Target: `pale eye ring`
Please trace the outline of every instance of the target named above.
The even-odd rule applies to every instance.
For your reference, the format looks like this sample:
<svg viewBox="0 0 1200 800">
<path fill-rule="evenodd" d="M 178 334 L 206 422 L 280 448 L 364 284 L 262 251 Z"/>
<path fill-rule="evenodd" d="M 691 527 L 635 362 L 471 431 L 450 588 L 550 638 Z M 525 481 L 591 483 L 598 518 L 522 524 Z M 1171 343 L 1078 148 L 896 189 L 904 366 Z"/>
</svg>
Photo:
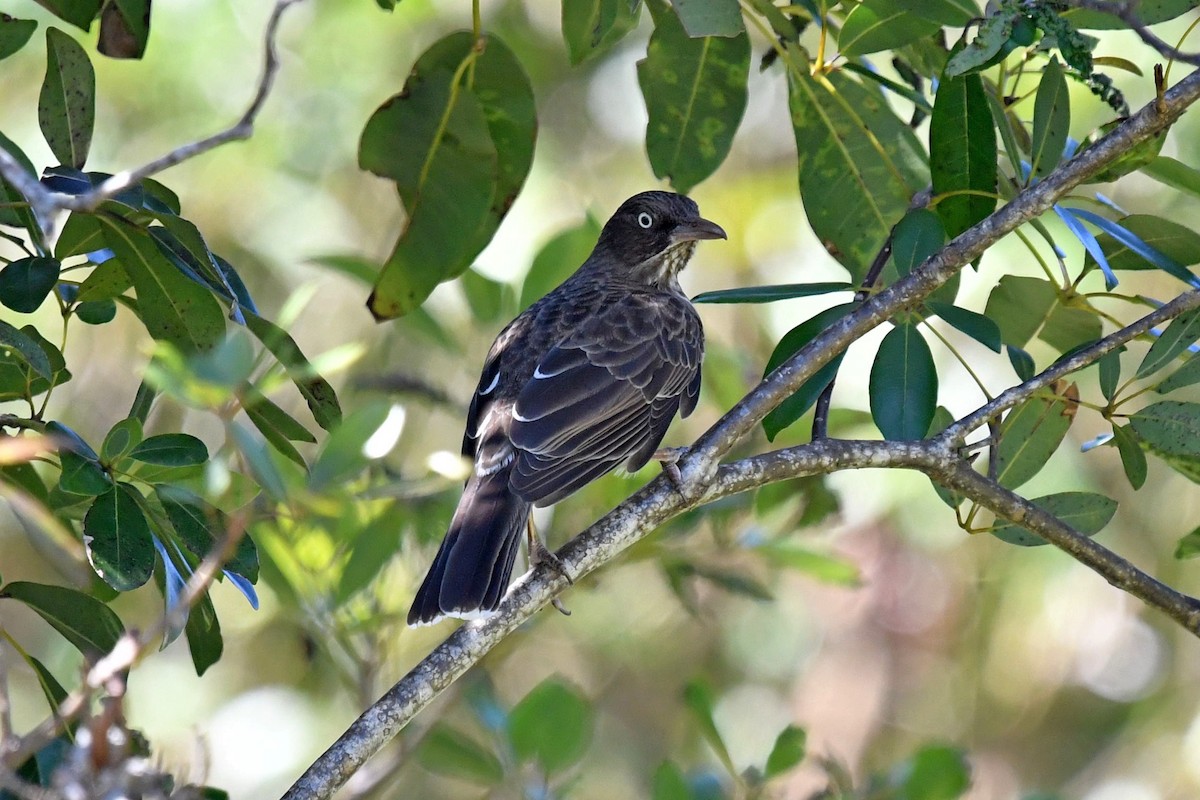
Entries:
<svg viewBox="0 0 1200 800">
<path fill-rule="evenodd" d="M 643 228 L 647 229 L 651 227 L 653 223 L 653 218 L 648 212 L 642 212 L 638 215 L 637 220 L 638 224 Z"/>
</svg>

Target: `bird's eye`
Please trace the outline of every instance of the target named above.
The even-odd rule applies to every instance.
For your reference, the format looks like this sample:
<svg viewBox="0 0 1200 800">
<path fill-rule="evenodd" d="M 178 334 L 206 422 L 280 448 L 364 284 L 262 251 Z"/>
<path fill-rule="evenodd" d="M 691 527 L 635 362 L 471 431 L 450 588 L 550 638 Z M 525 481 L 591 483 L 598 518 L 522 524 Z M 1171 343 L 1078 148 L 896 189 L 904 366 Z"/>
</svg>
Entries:
<svg viewBox="0 0 1200 800">
<path fill-rule="evenodd" d="M 653 223 L 653 218 L 648 212 L 641 212 L 637 218 L 638 224 L 643 228 L 647 229 L 651 227 Z"/>
</svg>

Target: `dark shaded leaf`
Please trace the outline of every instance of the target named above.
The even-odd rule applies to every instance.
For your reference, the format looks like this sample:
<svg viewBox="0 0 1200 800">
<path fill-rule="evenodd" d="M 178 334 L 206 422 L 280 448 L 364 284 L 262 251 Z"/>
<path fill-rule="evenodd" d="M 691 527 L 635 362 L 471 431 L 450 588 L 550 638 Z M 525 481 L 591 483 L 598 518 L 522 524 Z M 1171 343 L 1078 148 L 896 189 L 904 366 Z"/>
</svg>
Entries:
<svg viewBox="0 0 1200 800">
<path fill-rule="evenodd" d="M 1162 395 L 1180 388 L 1200 383 L 1200 356 L 1193 354 L 1173 373 L 1155 386 L 1154 390 Z"/>
<path fill-rule="evenodd" d="M 871 371 L 869 388 L 872 417 L 887 440 L 898 441 L 922 439 L 928 431 L 935 412 L 938 382 L 935 365 L 927 344 L 914 323 L 897 324 L 884 338 L 880 345 Z"/>
<path fill-rule="evenodd" d="M 151 0 L 112 0 L 105 5 L 101 17 L 101 24 L 97 49 L 103 54 L 112 58 L 139 59 L 143 55 L 149 35 Z"/>
<path fill-rule="evenodd" d="M 517 757 L 524 761 L 536 759 L 547 773 L 554 773 L 572 765 L 581 758 L 591 740 L 594 712 L 589 702 L 576 688 L 553 676 L 539 684 L 514 707 L 508 717 L 509 737 Z"/>
<path fill-rule="evenodd" d="M 997 353 L 1002 351 L 1002 341 L 1000 329 L 993 320 L 986 316 L 948 303 L 932 301 L 926 303 L 932 312 L 956 329 Z"/>
<path fill-rule="evenodd" d="M 37 310 L 53 289 L 58 279 L 61 265 L 57 259 L 44 257 L 28 257 L 13 261 L 0 269 L 0 303 L 19 313 L 31 313 Z"/>
<path fill-rule="evenodd" d="M 92 20 L 100 13 L 102 0 L 37 0 L 39 4 L 46 8 L 63 20 L 85 31 L 89 31 Z"/>
<path fill-rule="evenodd" d="M 155 492 L 172 526 L 186 548 L 198 558 L 206 558 L 216 547 L 224 546 L 229 530 L 229 523 L 224 513 L 198 496 L 180 487 L 160 484 L 155 486 Z M 257 548 L 249 535 L 243 534 L 239 538 L 232 554 L 228 556 L 222 567 L 226 570 L 243 576 L 253 583 L 257 582 L 259 570 Z"/>
<path fill-rule="evenodd" d="M 1121 354 L 1126 348 L 1120 347 L 1102 356 L 1098 361 L 1098 372 L 1099 384 L 1102 394 L 1106 400 L 1111 401 L 1115 396 L 1121 378 Z"/>
<path fill-rule="evenodd" d="M 37 26 L 37 22 L 33 20 L 18 19 L 5 14 L 0 14 L 0 59 L 7 58 L 21 49 L 30 39 Z"/>
<path fill-rule="evenodd" d="M 1117 510 L 1117 501 L 1103 495 L 1086 492 L 1063 492 L 1032 499 L 1032 503 L 1039 508 L 1057 517 L 1080 533 L 1092 537 L 1106 526 Z M 1004 541 L 1021 546 L 1039 546 L 1047 544 L 1046 540 L 1013 523 L 999 522 L 991 533 Z"/>
<path fill-rule="evenodd" d="M 0 225 L 25 229 L 35 241 L 40 241 L 41 231 L 25 198 L 12 184 L 0 177 Z M 29 176 L 35 180 L 37 174 L 30 160 L 12 140 L 0 133 L 0 144 L 20 165 Z"/>
<path fill-rule="evenodd" d="M 89 560 L 97 574 L 110 586 L 118 591 L 129 591 L 143 585 L 152 575 L 156 554 L 149 525 L 131 486 L 124 483 L 119 483 L 95 499 L 84 518 L 83 526 L 85 546 Z"/>
<path fill-rule="evenodd" d="M 940 24 L 923 13 L 915 13 L 896 0 L 865 0 L 861 4 L 854 6 L 846 18 L 838 38 L 838 47 L 844 56 L 864 55 L 898 47 L 928 36 L 940 29 Z"/>
<path fill-rule="evenodd" d="M 814 296 L 843 291 L 854 291 L 854 286 L 844 282 L 821 282 L 817 283 L 758 286 L 704 292 L 692 298 L 692 303 L 764 303 L 810 296 Z"/>
<path fill-rule="evenodd" d="M 96 462 L 68 449 L 63 449 L 59 455 L 61 469 L 58 487 L 63 491 L 72 494 L 84 496 L 96 496 L 112 490 L 112 480 L 100 465 Z"/>
<path fill-rule="evenodd" d="M 926 209 L 915 209 L 910 211 L 897 223 L 893 232 L 892 260 L 900 277 L 906 276 L 942 247 L 946 241 L 946 233 L 941 220 L 935 213 Z"/>
<path fill-rule="evenodd" d="M 1021 381 L 1027 381 L 1033 378 L 1036 372 L 1034 361 L 1030 355 L 1023 349 L 1009 345 L 1005 349 L 1010 362 L 1015 372 Z"/>
<path fill-rule="evenodd" d="M 992 112 L 980 76 L 972 74 L 956 77 L 943 75 L 939 83 L 930 124 L 930 165 L 933 193 L 938 196 L 954 192 L 964 193 L 941 198 L 936 208 L 949 238 L 954 238 L 990 214 L 995 209 L 997 173 L 996 136 Z"/>
<path fill-rule="evenodd" d="M 208 460 L 209 455 L 206 445 L 199 439 L 189 434 L 177 433 L 154 435 L 137 444 L 129 453 L 130 458 L 147 463 L 164 466 L 185 466 L 202 464 Z"/>
<path fill-rule="evenodd" d="M 1200 338 L 1200 309 L 1195 309 L 1181 315 L 1172 321 L 1154 341 L 1137 370 L 1136 377 L 1142 378 L 1168 365 L 1185 352 Z"/>
<path fill-rule="evenodd" d="M 24 603 L 36 612 L 82 653 L 90 657 L 107 654 L 113 649 L 125 629 L 115 613 L 99 600 L 70 588 L 27 582 L 12 582 L 0 589 L 0 598 L 7 597 Z"/>
<path fill-rule="evenodd" d="M 815 402 L 826 386 L 833 380 L 844 354 L 840 354 L 819 370 L 805 384 L 764 418 L 763 424 L 768 440 L 773 440 L 778 433 L 799 419 Z M 851 311 L 856 306 L 848 303 L 827 309 L 789 331 L 776 346 L 764 370 L 764 376 L 769 374 L 786 361 L 828 327 Z"/>
<path fill-rule="evenodd" d="M 1147 461 L 1144 453 L 1131 426 L 1125 426 L 1113 425 L 1113 440 L 1119 452 L 1124 472 L 1131 485 L 1135 490 L 1140 489 L 1146 480 L 1148 469 Z"/>
<path fill-rule="evenodd" d="M 744 32 L 729 39 L 722 35 L 691 38 L 677 17 L 668 10 L 651 5 L 656 27 L 647 48 L 647 57 L 637 64 L 638 79 L 647 109 L 646 149 L 655 176 L 668 178 L 676 192 L 685 193 L 713 173 L 725 159 L 746 107 L 750 54 L 749 38 Z M 686 4 L 675 2 L 681 17 L 684 8 L 695 5 L 694 1 Z M 737 23 L 742 24 L 736 1 L 733 8 Z"/>
<path fill-rule="evenodd" d="M 217 616 L 210 595 L 206 591 L 191 610 L 184 630 L 196 674 L 201 676 L 220 659 L 223 651 L 223 641 Z"/>
<path fill-rule="evenodd" d="M 70 36 L 55 28 L 48 28 L 46 33 L 47 43 L 47 72 L 39 95 L 38 120 L 44 137 L 51 150 L 60 163 L 78 168 L 83 168 L 90 147 L 94 124 L 95 78 L 94 71 L 84 49 Z"/>
<path fill-rule="evenodd" d="M 54 371 L 47 353 L 31 335 L 35 330 L 30 325 L 20 330 L 5 322 L 0 321 L 0 349 L 7 350 L 29 366 L 38 375 L 49 380 L 53 375 Z"/>
</svg>

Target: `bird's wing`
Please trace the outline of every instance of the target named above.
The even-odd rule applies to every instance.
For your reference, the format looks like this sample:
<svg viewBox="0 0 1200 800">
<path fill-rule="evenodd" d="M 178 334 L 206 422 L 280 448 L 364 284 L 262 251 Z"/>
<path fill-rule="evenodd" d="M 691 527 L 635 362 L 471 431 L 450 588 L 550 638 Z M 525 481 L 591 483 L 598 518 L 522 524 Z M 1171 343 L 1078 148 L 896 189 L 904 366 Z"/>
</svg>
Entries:
<svg viewBox="0 0 1200 800">
<path fill-rule="evenodd" d="M 548 351 L 516 398 L 510 436 L 517 453 L 509 484 L 519 496 L 538 505 L 550 505 L 621 463 L 633 470 L 647 463 L 677 411 L 691 412 L 699 392 L 703 337 L 700 319 L 685 298 L 668 293 L 634 294 L 614 294 L 611 302 Z"/>
</svg>

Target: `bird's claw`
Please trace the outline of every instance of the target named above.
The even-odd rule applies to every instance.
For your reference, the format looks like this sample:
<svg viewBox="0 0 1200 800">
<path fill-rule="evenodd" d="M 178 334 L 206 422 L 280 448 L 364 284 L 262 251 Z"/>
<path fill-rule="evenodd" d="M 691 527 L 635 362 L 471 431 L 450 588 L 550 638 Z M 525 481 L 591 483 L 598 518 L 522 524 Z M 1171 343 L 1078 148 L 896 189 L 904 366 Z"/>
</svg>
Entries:
<svg viewBox="0 0 1200 800">
<path fill-rule="evenodd" d="M 574 585 L 574 580 L 560 558 L 543 544 L 536 535 L 531 537 L 531 566 L 545 565 L 564 579 L 570 585 Z"/>
<path fill-rule="evenodd" d="M 653 459 L 660 462 L 663 471 L 678 493 L 686 499 L 689 495 L 678 465 L 678 461 L 687 448 L 681 447 L 674 448 L 659 448 L 653 455 Z"/>
</svg>

